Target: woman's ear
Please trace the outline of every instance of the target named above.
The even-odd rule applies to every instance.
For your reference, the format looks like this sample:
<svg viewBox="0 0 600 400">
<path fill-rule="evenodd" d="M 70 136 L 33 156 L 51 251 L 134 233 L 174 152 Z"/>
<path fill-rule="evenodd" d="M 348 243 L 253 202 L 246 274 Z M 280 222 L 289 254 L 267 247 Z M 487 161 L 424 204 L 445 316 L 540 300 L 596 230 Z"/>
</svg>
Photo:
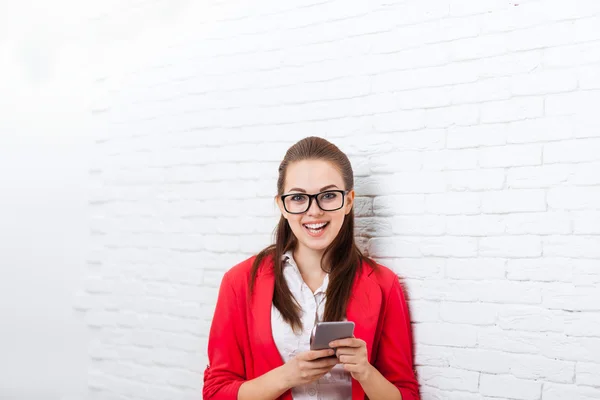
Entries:
<svg viewBox="0 0 600 400">
<path fill-rule="evenodd" d="M 355 192 L 352 188 L 346 195 L 345 209 L 345 213 L 346 215 L 349 214 L 352 209 L 354 203 L 355 193 Z"/>
</svg>

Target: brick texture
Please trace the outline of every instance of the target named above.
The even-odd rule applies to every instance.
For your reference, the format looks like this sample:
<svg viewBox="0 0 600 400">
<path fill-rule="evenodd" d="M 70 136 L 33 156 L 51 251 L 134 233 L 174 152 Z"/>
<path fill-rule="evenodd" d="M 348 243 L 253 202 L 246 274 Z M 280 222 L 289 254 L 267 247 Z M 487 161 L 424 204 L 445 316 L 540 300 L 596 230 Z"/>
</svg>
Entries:
<svg viewBox="0 0 600 400">
<path fill-rule="evenodd" d="M 109 3 L 89 22 L 105 33 L 123 26 L 124 45 L 112 49 L 122 62 L 98 70 L 92 106 L 94 143 L 89 176 L 91 241 L 85 283 L 75 304 L 90 328 L 89 369 L 89 399 L 183 400 L 200 398 L 208 333 L 221 276 L 227 269 L 270 243 L 278 214 L 274 200 L 278 161 L 293 142 L 309 134 L 329 138 L 348 154 L 356 170 L 357 232 L 362 248 L 404 278 L 413 318 L 417 367 L 424 400 L 450 399 L 473 400 L 500 399 L 547 400 L 600 398 L 600 133 L 597 107 L 600 102 L 600 2 L 593 0 L 459 0 L 366 2 L 354 0 L 308 0 L 243 2 L 229 0 L 201 2 L 202 7 L 177 2 L 180 12 L 169 14 L 169 1 Z M 126 34 L 127 18 L 162 15 L 154 33 Z"/>
</svg>

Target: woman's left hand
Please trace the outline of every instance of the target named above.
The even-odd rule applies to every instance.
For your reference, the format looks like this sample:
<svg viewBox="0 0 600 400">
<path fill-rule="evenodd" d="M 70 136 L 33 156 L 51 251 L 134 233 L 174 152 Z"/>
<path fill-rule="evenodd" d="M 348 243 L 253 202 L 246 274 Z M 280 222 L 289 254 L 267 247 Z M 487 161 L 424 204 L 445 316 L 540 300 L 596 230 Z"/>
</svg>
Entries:
<svg viewBox="0 0 600 400">
<path fill-rule="evenodd" d="M 340 363 L 343 364 L 344 370 L 350 372 L 353 378 L 360 382 L 368 379 L 369 376 L 373 368 L 368 359 L 366 342 L 357 338 L 347 338 L 330 342 L 329 346 L 336 349 L 336 355 Z"/>
</svg>

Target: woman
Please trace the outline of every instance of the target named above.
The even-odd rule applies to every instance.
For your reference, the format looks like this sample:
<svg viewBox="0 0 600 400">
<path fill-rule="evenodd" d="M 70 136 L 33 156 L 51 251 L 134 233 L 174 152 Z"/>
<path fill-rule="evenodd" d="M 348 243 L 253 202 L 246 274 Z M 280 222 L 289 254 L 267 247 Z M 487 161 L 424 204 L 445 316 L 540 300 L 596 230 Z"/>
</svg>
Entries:
<svg viewBox="0 0 600 400">
<path fill-rule="evenodd" d="M 275 243 L 251 258 L 233 267 L 223 276 L 208 343 L 209 364 L 204 374 L 203 400 L 344 399 L 397 400 L 419 400 L 418 386 L 413 369 L 412 339 L 407 307 L 399 281 L 393 272 L 364 256 L 354 243 L 354 197 L 352 168 L 347 156 L 331 143 L 321 138 L 309 137 L 298 142 L 288 150 L 279 168 L 276 200 L 281 212 Z M 337 321 L 346 320 L 355 322 L 354 337 L 335 341 L 329 344 L 334 350 L 309 351 L 310 334 L 317 321 Z"/>
</svg>

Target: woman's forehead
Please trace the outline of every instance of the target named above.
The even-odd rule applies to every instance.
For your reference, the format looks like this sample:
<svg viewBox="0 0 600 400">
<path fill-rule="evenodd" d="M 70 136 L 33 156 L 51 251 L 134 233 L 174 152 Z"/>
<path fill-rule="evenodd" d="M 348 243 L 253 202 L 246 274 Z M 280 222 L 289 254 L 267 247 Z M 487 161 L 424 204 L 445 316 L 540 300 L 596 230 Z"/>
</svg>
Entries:
<svg viewBox="0 0 600 400">
<path fill-rule="evenodd" d="M 309 193 L 315 193 L 321 191 L 321 189 L 330 185 L 334 185 L 343 190 L 343 180 L 339 171 L 329 162 L 318 160 L 306 160 L 304 161 L 296 162 L 289 165 L 286 173 L 285 192 L 293 188 L 297 188 L 302 189 Z"/>
</svg>

